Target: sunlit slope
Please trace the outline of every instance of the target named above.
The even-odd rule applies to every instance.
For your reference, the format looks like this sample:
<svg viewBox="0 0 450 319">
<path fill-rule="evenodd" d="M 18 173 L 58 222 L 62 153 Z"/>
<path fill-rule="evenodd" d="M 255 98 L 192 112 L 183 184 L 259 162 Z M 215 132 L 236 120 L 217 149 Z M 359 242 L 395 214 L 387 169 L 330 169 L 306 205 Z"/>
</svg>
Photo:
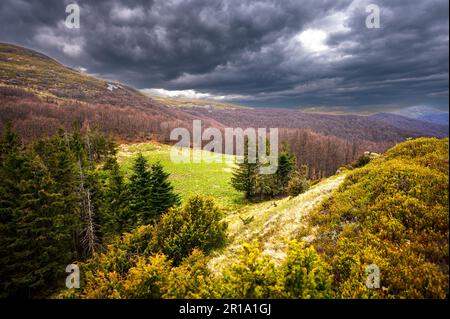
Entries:
<svg viewBox="0 0 450 319">
<path fill-rule="evenodd" d="M 344 298 L 364 298 L 368 297 L 395 298 L 448 298 L 449 228 L 448 186 L 449 180 L 449 139 L 421 138 L 401 143 L 392 148 L 381 157 L 361 168 L 351 172 L 339 189 L 314 212 L 309 217 L 310 226 L 315 235 L 312 243 L 322 254 L 332 266 L 335 271 L 336 283 Z M 372 264 L 379 268 L 381 276 L 381 289 L 370 291 L 360 284 L 365 280 L 365 267 Z"/>
<path fill-rule="evenodd" d="M 151 143 L 140 143 L 138 144 L 125 144 L 120 146 L 118 156 L 119 161 L 124 172 L 129 176 L 134 159 L 138 153 L 142 153 L 149 161 L 150 164 L 159 161 L 170 175 L 170 179 L 174 186 L 176 191 L 182 195 L 182 199 L 188 197 L 193 194 L 201 194 L 213 196 L 218 204 L 225 210 L 233 209 L 242 205 L 242 194 L 233 189 L 230 182 L 234 160 L 234 156 L 228 155 L 222 155 L 224 160 L 219 163 L 207 163 L 203 161 L 199 163 L 194 162 L 195 159 L 201 159 L 202 155 L 205 160 L 217 154 L 200 150 L 191 150 L 192 162 L 188 163 L 176 163 L 171 159 L 170 154 L 172 147 L 167 145 Z"/>
<path fill-rule="evenodd" d="M 105 81 L 65 66 L 53 59 L 36 51 L 9 44 L 0 43 L 0 86 L 7 86 L 24 88 L 42 97 L 61 98 L 71 98 L 88 101 L 112 95 L 116 98 L 124 99 L 133 97 L 143 98 L 143 95 L 137 91 L 116 83 L 113 87 Z"/>
<path fill-rule="evenodd" d="M 152 99 L 170 107 L 193 108 L 219 109 L 239 109 L 246 108 L 243 106 L 215 100 L 198 99 L 184 98 L 178 98 L 164 97 L 148 94 L 144 93 L 152 98 Z"/>
<path fill-rule="evenodd" d="M 306 192 L 296 197 L 269 201 L 248 206 L 240 212 L 228 215 L 226 219 L 229 226 L 228 230 L 230 243 L 223 251 L 216 253 L 215 257 L 211 260 L 210 265 L 213 270 L 219 271 L 228 265 L 228 263 L 233 262 L 233 258 L 240 248 L 242 243 L 249 242 L 258 241 L 264 253 L 270 256 L 275 262 L 282 261 L 285 257 L 287 241 L 296 238 L 305 228 L 303 217 L 307 215 L 325 200 L 330 197 L 333 191 L 337 189 L 344 180 L 346 176 L 344 172 L 327 179 L 316 185 Z"/>
</svg>

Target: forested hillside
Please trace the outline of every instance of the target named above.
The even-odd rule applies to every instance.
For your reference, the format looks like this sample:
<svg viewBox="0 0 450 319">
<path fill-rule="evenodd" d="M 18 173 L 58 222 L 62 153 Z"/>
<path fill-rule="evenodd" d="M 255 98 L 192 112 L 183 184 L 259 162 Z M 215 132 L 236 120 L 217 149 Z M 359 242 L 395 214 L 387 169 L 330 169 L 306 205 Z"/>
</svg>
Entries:
<svg viewBox="0 0 450 319">
<path fill-rule="evenodd" d="M 167 143 L 174 143 L 168 139 L 173 128 L 182 127 L 191 130 L 193 119 L 202 120 L 202 128 L 215 127 L 222 131 L 226 127 L 279 128 L 281 141 L 288 143 L 298 159 L 298 165 L 307 164 L 310 168 L 309 177 L 314 179 L 333 175 L 340 166 L 354 161 L 366 151 L 383 152 L 397 143 L 410 138 L 425 136 L 448 137 L 448 126 L 434 124 L 391 114 L 384 114 L 371 116 L 312 113 L 286 109 L 261 109 L 241 108 L 219 103 L 184 99 L 150 98 L 139 91 L 115 81 L 101 80 L 77 70 L 71 69 L 44 55 L 35 51 L 8 44 L 0 44 L 0 129 L 8 122 L 14 123 L 15 128 L 25 142 L 43 136 L 54 134 L 61 128 L 71 132 L 74 122 L 79 123 L 83 132 L 90 127 L 112 135 L 116 141 L 134 142 L 151 140 Z"/>
</svg>

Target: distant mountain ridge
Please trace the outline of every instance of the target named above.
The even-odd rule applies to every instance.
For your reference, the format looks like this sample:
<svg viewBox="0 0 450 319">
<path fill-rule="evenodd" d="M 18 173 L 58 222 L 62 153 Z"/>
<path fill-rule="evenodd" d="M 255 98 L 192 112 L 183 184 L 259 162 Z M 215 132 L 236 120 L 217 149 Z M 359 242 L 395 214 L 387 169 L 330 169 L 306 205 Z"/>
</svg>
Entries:
<svg viewBox="0 0 450 319">
<path fill-rule="evenodd" d="M 360 139 L 374 141 L 393 141 L 398 142 L 410 137 L 434 136 L 439 137 L 444 137 L 448 136 L 448 127 L 408 118 L 399 115 L 386 113 L 380 113 L 368 116 L 350 114 L 344 115 L 340 115 L 321 113 L 303 112 L 298 110 L 277 108 L 232 109 L 217 109 L 207 110 L 203 108 L 191 108 L 184 110 L 194 116 L 205 117 L 210 117 L 226 126 L 249 127 L 274 127 L 290 129 L 307 128 L 324 135 L 333 135 L 341 138 Z"/>
<path fill-rule="evenodd" d="M 378 113 L 370 116 L 372 119 L 386 123 L 398 128 L 407 131 L 411 131 L 413 135 L 415 131 L 416 132 L 422 132 L 427 135 L 432 136 L 443 137 L 448 136 L 449 132 L 449 126 L 444 124 L 433 123 L 433 122 L 404 116 L 393 113 L 386 113 Z"/>
<path fill-rule="evenodd" d="M 174 101 L 161 99 L 157 101 L 145 95 L 138 90 L 118 82 L 99 79 L 65 66 L 53 59 L 35 51 L 14 45 L 0 43 L 0 131 L 6 122 L 12 122 L 20 135 L 28 142 L 37 137 L 54 134 L 60 127 L 70 131 L 76 121 L 84 129 L 95 128 L 112 135 L 121 142 L 135 142 L 151 140 L 171 144 L 170 135 L 174 128 L 185 128 L 191 131 L 193 120 L 202 120 L 202 128 L 215 127 L 222 131 L 226 128 L 278 128 L 280 133 L 280 142 L 287 142 L 299 160 L 299 164 L 306 164 L 311 168 L 310 173 L 311 177 L 321 177 L 333 175 L 341 165 L 350 163 L 367 151 L 383 152 L 394 145 L 409 138 L 424 137 L 448 137 L 448 126 L 432 123 L 395 114 L 381 113 L 369 116 L 361 115 L 342 115 L 306 112 L 298 110 L 278 108 L 243 108 L 221 103 L 200 102 L 193 100 Z"/>
<path fill-rule="evenodd" d="M 407 117 L 431 123 L 443 125 L 449 125 L 449 113 L 431 107 L 423 106 L 415 106 L 406 108 L 392 113 L 397 114 Z"/>
</svg>

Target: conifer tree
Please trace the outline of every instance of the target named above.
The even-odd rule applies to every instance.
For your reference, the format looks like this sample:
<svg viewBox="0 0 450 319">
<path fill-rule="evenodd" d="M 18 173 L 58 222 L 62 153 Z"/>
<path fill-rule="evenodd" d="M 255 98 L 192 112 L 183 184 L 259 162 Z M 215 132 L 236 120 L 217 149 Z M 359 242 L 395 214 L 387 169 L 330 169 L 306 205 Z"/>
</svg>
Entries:
<svg viewBox="0 0 450 319">
<path fill-rule="evenodd" d="M 99 219 L 97 212 L 101 196 L 100 192 L 99 179 L 96 173 L 91 151 L 89 136 L 83 137 L 77 125 L 74 125 L 74 129 L 69 144 L 74 155 L 77 161 L 78 192 L 82 223 L 81 228 L 81 237 L 79 241 L 81 245 L 81 251 L 84 257 L 90 257 L 95 253 L 101 240 L 101 236 L 98 223 Z"/>
<path fill-rule="evenodd" d="M 129 191 L 129 204 L 132 224 L 135 225 L 147 223 L 153 219 L 156 213 L 151 202 L 152 190 L 152 184 L 151 173 L 147 161 L 142 154 L 139 153 L 133 164 L 132 170 L 132 174 L 130 178 L 130 182 L 128 187 Z"/>
<path fill-rule="evenodd" d="M 120 169 L 119 165 L 115 156 L 109 156 L 107 159 L 102 169 L 107 173 L 107 178 L 104 193 L 102 212 L 102 221 L 101 223 L 104 235 L 109 234 L 113 235 L 125 231 L 131 230 L 131 223 L 129 214 L 127 192 L 126 186 L 124 181 L 124 177 Z"/>
<path fill-rule="evenodd" d="M 151 181 L 152 185 L 151 204 L 153 209 L 156 213 L 157 217 L 171 207 L 176 206 L 180 204 L 180 198 L 178 194 L 174 193 L 173 187 L 168 179 L 169 174 L 165 172 L 163 166 L 158 162 L 151 166 Z"/>
<path fill-rule="evenodd" d="M 296 159 L 294 155 L 290 153 L 286 145 L 284 145 L 279 155 L 278 160 L 278 167 L 276 173 L 277 187 L 279 192 L 284 193 L 293 174 L 295 170 L 296 163 Z"/>
<path fill-rule="evenodd" d="M 236 190 L 244 192 L 244 196 L 249 199 L 253 197 L 255 193 L 257 177 L 259 166 L 256 158 L 256 163 L 250 163 L 248 153 L 249 143 L 247 138 L 244 143 L 244 157 L 242 162 L 237 164 L 237 166 L 234 170 L 232 175 L 231 182 L 232 185 Z"/>
<path fill-rule="evenodd" d="M 10 146 L 5 148 L 10 150 L 3 158 L 0 168 L 0 296 L 4 297 L 11 296 L 32 297 L 38 290 L 46 290 L 56 280 L 73 257 L 72 250 L 71 230 L 65 222 L 67 217 L 64 208 L 64 196 L 60 191 L 59 185 L 52 177 L 44 161 L 35 153 Z M 3 146 L 10 144 L 17 145 L 17 138 L 11 138 L 11 132 L 5 134 L 2 142 Z"/>
<path fill-rule="evenodd" d="M 71 230 L 72 234 L 72 250 L 77 253 L 79 249 L 79 233 L 82 226 L 82 222 L 80 214 L 80 198 L 78 192 L 78 183 L 77 160 L 70 148 L 70 141 L 66 132 L 60 129 L 58 133 L 51 138 L 40 139 L 36 141 L 33 146 L 33 150 L 42 160 L 45 164 L 52 179 L 57 181 L 58 192 L 62 195 L 61 202 L 61 209 L 65 214 L 64 221 L 67 228 Z"/>
</svg>

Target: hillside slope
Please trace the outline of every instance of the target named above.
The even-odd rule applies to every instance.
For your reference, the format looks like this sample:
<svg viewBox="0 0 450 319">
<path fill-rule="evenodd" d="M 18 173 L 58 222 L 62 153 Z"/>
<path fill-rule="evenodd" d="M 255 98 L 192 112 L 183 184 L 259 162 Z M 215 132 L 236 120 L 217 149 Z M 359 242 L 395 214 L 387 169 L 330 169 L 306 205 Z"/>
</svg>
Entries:
<svg viewBox="0 0 450 319">
<path fill-rule="evenodd" d="M 335 285 L 344 298 L 374 297 L 379 298 L 445 298 L 448 294 L 449 258 L 449 214 L 448 197 L 449 175 L 449 139 L 422 138 L 401 143 L 364 167 L 351 172 L 336 192 L 307 218 L 315 239 L 312 243 L 325 257 L 334 269 Z M 380 289 L 368 289 L 363 284 L 367 275 L 364 270 L 372 263 L 380 269 L 381 278 Z"/>
<path fill-rule="evenodd" d="M 418 137 L 429 136 L 444 137 L 448 136 L 448 127 L 422 122 L 418 120 L 405 118 L 394 114 L 382 117 L 357 115 L 339 115 L 333 114 L 305 112 L 298 110 L 276 108 L 240 109 L 231 110 L 227 109 L 219 109 L 207 110 L 203 108 L 191 108 L 186 111 L 196 116 L 210 117 L 222 123 L 226 126 L 251 127 L 274 127 L 290 129 L 310 129 L 318 133 L 326 135 L 331 135 L 349 140 L 356 139 L 374 142 L 393 142 L 391 146 L 409 137 L 413 138 Z M 399 125 L 396 120 L 400 118 L 408 122 L 408 125 Z"/>
<path fill-rule="evenodd" d="M 155 101 L 136 90 L 120 83 L 102 80 L 65 66 L 47 56 L 35 51 L 13 45 L 0 43 L 0 130 L 5 121 L 11 121 L 24 139 L 32 139 L 43 135 L 55 133 L 60 126 L 69 130 L 75 121 L 81 124 L 96 126 L 103 131 L 114 135 L 121 139 L 134 141 L 145 139 L 156 139 L 167 142 L 171 128 L 182 126 L 187 128 L 191 127 L 194 117 L 181 110 L 167 107 Z M 208 120 L 204 121 L 209 124 Z"/>
<path fill-rule="evenodd" d="M 286 257 L 287 241 L 297 238 L 299 233 L 305 228 L 304 218 L 334 192 L 345 179 L 347 173 L 342 173 L 335 176 L 331 177 L 316 185 L 306 192 L 296 197 L 270 201 L 252 205 L 241 211 L 233 214 L 228 215 L 225 219 L 228 223 L 229 243 L 227 247 L 222 251 L 216 254 L 210 262 L 210 267 L 214 272 L 218 272 L 231 263 L 243 244 L 244 243 L 258 242 L 261 247 L 263 254 L 267 255 L 276 262 L 280 262 Z M 243 220 L 251 220 L 248 224 L 244 224 Z"/>
<path fill-rule="evenodd" d="M 381 122 L 389 124 L 399 129 L 409 131 L 423 132 L 424 135 L 431 136 L 443 137 L 448 135 L 449 128 L 448 124 L 446 125 L 442 124 L 432 123 L 425 121 L 407 117 L 403 115 L 399 115 L 391 113 L 376 113 L 378 114 L 371 115 L 370 118 Z"/>
<path fill-rule="evenodd" d="M 222 251 L 215 254 L 209 264 L 214 273 L 219 274 L 226 268 L 232 267 L 243 244 L 256 241 L 262 255 L 267 255 L 274 264 L 280 265 L 286 257 L 287 241 L 293 239 L 301 240 L 314 247 L 331 267 L 333 276 L 333 288 L 339 298 L 446 298 L 448 294 L 449 259 L 449 208 L 448 204 L 449 144 L 448 139 L 421 138 L 399 144 L 365 166 L 351 171 L 346 171 L 325 180 L 307 192 L 292 199 L 285 199 L 255 205 L 243 213 L 228 216 L 230 244 Z M 367 274 L 366 270 L 369 265 L 380 270 L 380 285 L 378 289 L 371 289 L 366 286 Z M 254 218 L 245 226 L 242 219 Z"/>
<path fill-rule="evenodd" d="M 149 94 L 143 89 L 143 93 L 150 97 L 154 100 L 159 102 L 164 105 L 171 107 L 187 108 L 191 108 L 196 107 L 194 108 L 217 109 L 237 109 L 246 108 L 246 107 L 225 102 L 215 100 L 201 99 L 185 98 L 177 97 L 166 97 L 158 96 L 153 94 Z"/>
</svg>

